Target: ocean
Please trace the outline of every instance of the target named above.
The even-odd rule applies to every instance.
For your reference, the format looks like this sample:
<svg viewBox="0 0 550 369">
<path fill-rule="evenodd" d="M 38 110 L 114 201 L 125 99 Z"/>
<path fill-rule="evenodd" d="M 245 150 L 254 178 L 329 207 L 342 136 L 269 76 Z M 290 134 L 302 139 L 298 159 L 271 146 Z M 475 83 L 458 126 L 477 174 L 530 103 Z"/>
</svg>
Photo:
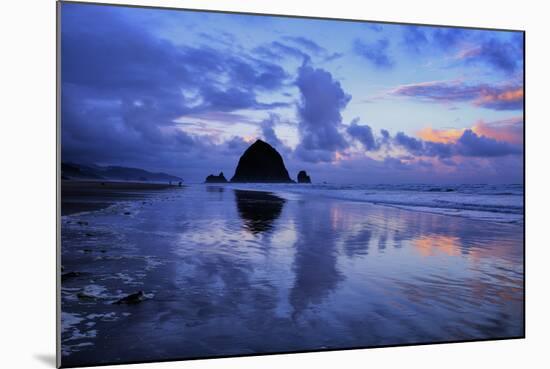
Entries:
<svg viewBox="0 0 550 369">
<path fill-rule="evenodd" d="M 229 184 L 235 188 L 270 191 L 285 196 L 289 194 L 307 194 L 345 200 L 365 202 L 407 209 L 468 218 L 473 219 L 509 223 L 523 223 L 524 213 L 523 185 L 519 184 L 492 185 L 484 184 L 438 185 L 416 184 L 392 185 L 331 185 L 255 184 Z"/>
</svg>

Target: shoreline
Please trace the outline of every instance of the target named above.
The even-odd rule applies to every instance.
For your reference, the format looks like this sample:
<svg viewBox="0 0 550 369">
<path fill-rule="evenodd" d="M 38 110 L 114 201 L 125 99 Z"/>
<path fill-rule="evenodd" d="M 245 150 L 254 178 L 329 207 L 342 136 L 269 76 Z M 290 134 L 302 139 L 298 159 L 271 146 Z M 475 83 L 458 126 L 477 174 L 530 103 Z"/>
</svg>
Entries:
<svg viewBox="0 0 550 369">
<path fill-rule="evenodd" d="M 231 190 L 264 192 L 284 197 L 286 200 L 290 197 L 298 196 L 309 197 L 319 199 L 330 199 L 332 200 L 366 204 L 373 206 L 387 207 L 398 210 L 416 212 L 470 220 L 487 222 L 497 224 L 506 224 L 512 226 L 524 226 L 524 206 L 521 213 L 505 211 L 490 211 L 479 209 L 463 207 L 462 208 L 409 203 L 411 204 L 388 201 L 363 199 L 355 197 L 347 197 L 343 196 L 336 190 L 334 194 L 315 192 L 315 188 L 312 192 L 293 191 L 294 187 L 269 188 L 253 187 L 248 187 L 252 184 L 236 184 L 232 183 L 214 184 L 208 184 L 206 183 L 202 185 L 209 186 L 226 187 Z M 518 215 L 517 219 L 498 220 L 489 215 L 502 215 Z M 310 185 L 304 185 L 300 188 L 306 188 Z M 267 185 L 261 183 L 258 185 Z"/>
<path fill-rule="evenodd" d="M 142 200 L 161 192 L 173 189 L 182 189 L 186 187 L 216 187 L 236 191 L 247 191 L 268 193 L 288 199 L 298 196 L 305 198 L 326 199 L 384 207 L 405 211 L 417 212 L 456 218 L 474 220 L 498 224 L 506 224 L 512 226 L 524 226 L 524 214 L 512 213 L 506 211 L 487 211 L 482 209 L 460 208 L 401 203 L 379 200 L 373 200 L 342 196 L 336 190 L 334 194 L 321 193 L 314 191 L 295 191 L 294 187 L 269 188 L 253 187 L 255 185 L 261 185 L 265 186 L 269 184 L 201 183 L 185 184 L 181 186 L 175 184 L 143 182 L 107 181 L 96 181 L 62 180 L 61 196 L 62 216 L 102 210 L 121 201 L 129 201 Z M 517 215 L 517 219 L 507 219 L 503 220 L 494 218 L 497 214 L 501 216 L 505 214 L 512 214 Z M 295 188 L 307 188 L 308 184 Z"/>
<path fill-rule="evenodd" d="M 185 188 L 185 185 L 147 182 L 104 181 L 61 180 L 61 216 L 102 210 L 118 202 L 136 200 L 142 200 L 147 198 L 154 194 L 168 190 Z"/>
</svg>

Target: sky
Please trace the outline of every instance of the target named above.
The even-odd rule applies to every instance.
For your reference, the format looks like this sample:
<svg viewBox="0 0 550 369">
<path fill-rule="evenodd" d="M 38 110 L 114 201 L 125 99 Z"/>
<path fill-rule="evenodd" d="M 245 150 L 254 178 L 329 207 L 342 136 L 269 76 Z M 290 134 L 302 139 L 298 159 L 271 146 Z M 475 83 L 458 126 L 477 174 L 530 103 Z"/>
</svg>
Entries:
<svg viewBox="0 0 550 369">
<path fill-rule="evenodd" d="M 136 167 L 180 176 L 187 182 L 202 182 L 208 174 L 224 172 L 227 178 L 233 176 L 240 154 L 258 138 L 268 142 L 280 152 L 292 178 L 305 169 L 315 182 L 344 183 L 523 183 L 523 33 L 517 32 L 363 22 L 325 20 L 61 3 L 61 146 L 63 162 Z"/>
</svg>

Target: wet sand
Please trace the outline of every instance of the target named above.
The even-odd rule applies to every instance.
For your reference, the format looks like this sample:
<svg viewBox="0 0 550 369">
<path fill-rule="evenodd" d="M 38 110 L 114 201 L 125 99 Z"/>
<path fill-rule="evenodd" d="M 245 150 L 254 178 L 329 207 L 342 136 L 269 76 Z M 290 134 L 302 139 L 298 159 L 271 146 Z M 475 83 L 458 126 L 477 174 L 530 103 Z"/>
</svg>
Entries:
<svg viewBox="0 0 550 369">
<path fill-rule="evenodd" d="M 83 212 L 101 210 L 111 205 L 116 202 L 140 199 L 150 196 L 160 191 L 179 187 L 173 184 L 139 182 L 93 181 L 62 180 L 61 185 L 61 214 L 65 215 Z"/>
<path fill-rule="evenodd" d="M 121 202 L 100 211 L 66 216 L 62 220 L 62 263 L 66 277 L 62 284 L 62 364 L 67 366 L 312 350 L 517 337 L 523 336 L 523 228 L 519 225 L 501 224 L 319 197 L 233 190 L 223 185 L 190 185 L 182 189 L 161 191 L 143 201 Z M 143 290 L 143 300 L 135 304 L 115 304 L 120 299 Z"/>
</svg>

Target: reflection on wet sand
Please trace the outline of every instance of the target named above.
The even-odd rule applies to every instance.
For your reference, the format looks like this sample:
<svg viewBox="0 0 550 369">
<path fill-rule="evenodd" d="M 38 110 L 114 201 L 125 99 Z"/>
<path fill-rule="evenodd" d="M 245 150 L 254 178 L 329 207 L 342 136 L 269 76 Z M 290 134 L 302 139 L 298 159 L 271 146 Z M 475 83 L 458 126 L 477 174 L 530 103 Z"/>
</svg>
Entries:
<svg viewBox="0 0 550 369">
<path fill-rule="evenodd" d="M 63 264 L 66 270 L 82 273 L 64 283 L 63 311 L 67 320 L 68 333 L 64 337 L 65 365 L 82 365 L 96 362 L 99 351 L 108 363 L 134 360 L 167 359 L 335 348 L 521 336 L 523 332 L 523 243 L 521 227 L 306 196 L 284 198 L 272 193 L 228 190 L 222 186 L 189 187 L 175 199 L 142 204 L 126 217 L 122 212 L 79 214 L 63 225 Z M 136 306 L 121 306 L 94 300 L 80 301 L 77 293 L 95 291 L 98 296 L 117 296 L 118 291 L 131 292 L 138 289 L 152 297 Z M 115 323 L 98 317 L 111 313 Z M 112 239 L 119 240 L 116 245 L 108 246 Z M 129 337 L 140 337 L 128 345 Z M 87 249 L 98 251 L 82 252 L 83 243 Z"/>
<path fill-rule="evenodd" d="M 413 239 L 413 244 L 420 254 L 424 256 L 433 256 L 440 252 L 442 252 L 450 256 L 455 256 L 460 253 L 459 242 L 458 238 L 449 236 L 439 235 L 424 235 L 414 240 Z"/>
<path fill-rule="evenodd" d="M 334 220 L 331 212 L 318 212 L 312 213 L 309 206 L 301 205 L 296 210 L 296 215 L 299 220 L 297 232 L 298 238 L 294 246 L 295 252 L 293 267 L 295 277 L 294 284 L 290 292 L 290 302 L 293 307 L 293 318 L 297 318 L 301 312 L 309 306 L 318 304 L 335 288 L 343 276 L 336 267 L 337 259 L 335 244 L 338 235 L 335 228 L 339 225 Z"/>
<path fill-rule="evenodd" d="M 235 198 L 238 212 L 244 223 L 245 228 L 254 234 L 268 231 L 273 228 L 273 223 L 280 215 L 286 200 L 267 192 L 252 191 L 234 190 Z"/>
</svg>

